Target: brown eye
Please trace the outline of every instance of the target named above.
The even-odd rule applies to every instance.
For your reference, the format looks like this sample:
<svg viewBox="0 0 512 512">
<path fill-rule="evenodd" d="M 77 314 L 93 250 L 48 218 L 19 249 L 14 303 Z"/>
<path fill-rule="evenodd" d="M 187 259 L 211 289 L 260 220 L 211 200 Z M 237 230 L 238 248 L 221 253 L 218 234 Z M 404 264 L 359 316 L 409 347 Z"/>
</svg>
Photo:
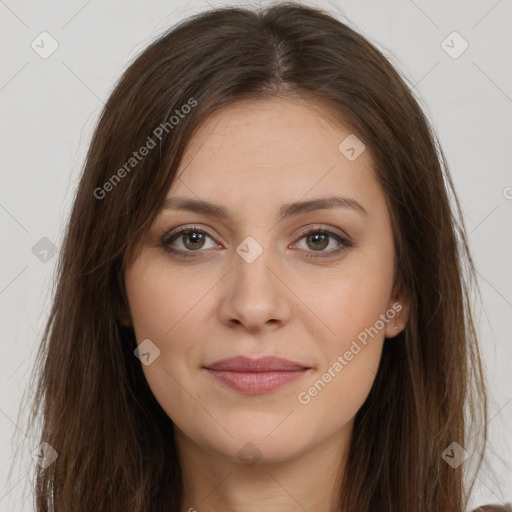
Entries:
<svg viewBox="0 0 512 512">
<path fill-rule="evenodd" d="M 205 246 L 207 238 L 209 238 L 213 241 L 212 237 L 205 231 L 194 226 L 190 226 L 173 231 L 163 238 L 161 244 L 167 252 L 186 257 L 192 257 L 196 256 L 194 253 L 206 252 L 201 249 L 210 248 Z M 211 247 L 217 246 L 214 242 Z"/>
<path fill-rule="evenodd" d="M 300 250 L 306 252 L 308 258 L 325 257 L 335 256 L 353 245 L 348 239 L 327 229 L 319 228 L 315 228 L 302 233 L 299 240 L 304 239 L 306 248 L 299 247 Z M 325 249 L 331 246 L 331 250 L 327 250 Z M 297 241 L 295 245 L 300 245 Z"/>
<path fill-rule="evenodd" d="M 329 242 L 329 235 L 325 233 L 321 232 L 317 232 L 307 236 L 306 239 L 310 247 L 314 250 L 323 250 L 328 246 Z"/>
<path fill-rule="evenodd" d="M 189 231 L 181 234 L 182 239 L 181 239 L 184 245 L 187 249 L 194 250 L 201 249 L 204 244 L 204 234 L 197 231 Z"/>
</svg>

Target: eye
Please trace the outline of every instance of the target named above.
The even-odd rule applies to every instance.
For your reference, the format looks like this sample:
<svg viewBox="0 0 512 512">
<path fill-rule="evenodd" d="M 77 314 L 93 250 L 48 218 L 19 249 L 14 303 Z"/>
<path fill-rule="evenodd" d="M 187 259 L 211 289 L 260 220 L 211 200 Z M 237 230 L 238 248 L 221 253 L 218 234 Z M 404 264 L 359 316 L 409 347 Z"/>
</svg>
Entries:
<svg viewBox="0 0 512 512">
<path fill-rule="evenodd" d="M 195 254 L 186 254 L 188 253 L 199 252 L 200 249 L 204 248 L 206 237 L 213 239 L 206 231 L 195 226 L 187 226 L 171 232 L 162 239 L 162 244 L 165 250 L 171 253 L 177 254 L 184 257 L 195 257 Z M 182 247 L 177 249 L 172 246 L 177 244 L 176 243 Z"/>
<path fill-rule="evenodd" d="M 313 254 L 309 254 L 306 256 L 312 258 L 319 257 L 330 257 L 340 253 L 353 245 L 347 238 L 326 228 L 321 228 L 317 227 L 301 233 L 299 240 L 304 240 L 307 249 L 300 249 Z M 330 245 L 335 245 L 334 249 L 327 251 L 324 250 Z M 313 250 L 308 251 L 308 248 Z"/>
<path fill-rule="evenodd" d="M 197 257 L 198 255 L 193 253 L 205 252 L 200 249 L 209 249 L 206 245 L 206 239 L 209 238 L 214 241 L 212 236 L 206 231 L 196 226 L 186 226 L 172 231 L 163 238 L 161 244 L 166 251 L 179 257 Z M 321 257 L 331 257 L 340 253 L 353 245 L 347 238 L 341 235 L 323 227 L 317 227 L 301 233 L 299 241 L 305 240 L 306 248 L 299 249 L 310 254 L 306 256 L 312 258 Z M 324 250 L 331 245 L 335 245 L 334 249 L 328 251 Z M 220 247 L 215 241 L 211 247 Z M 292 245 L 299 245 L 295 241 Z"/>
</svg>

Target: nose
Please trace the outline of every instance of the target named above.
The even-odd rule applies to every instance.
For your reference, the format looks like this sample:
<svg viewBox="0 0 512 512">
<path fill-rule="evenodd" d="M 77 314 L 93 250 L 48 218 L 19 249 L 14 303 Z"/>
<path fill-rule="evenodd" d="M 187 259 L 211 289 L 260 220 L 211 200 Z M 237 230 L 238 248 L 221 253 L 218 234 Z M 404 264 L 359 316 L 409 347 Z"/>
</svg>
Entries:
<svg viewBox="0 0 512 512">
<path fill-rule="evenodd" d="M 262 254 L 255 260 L 249 263 L 236 253 L 233 258 L 234 267 L 222 281 L 222 295 L 219 312 L 222 322 L 231 327 L 242 326 L 249 332 L 254 333 L 278 328 L 287 322 L 291 315 L 291 305 L 290 298 L 293 294 L 282 278 L 283 273 L 277 260 L 271 257 L 271 251 L 264 249 Z"/>
</svg>

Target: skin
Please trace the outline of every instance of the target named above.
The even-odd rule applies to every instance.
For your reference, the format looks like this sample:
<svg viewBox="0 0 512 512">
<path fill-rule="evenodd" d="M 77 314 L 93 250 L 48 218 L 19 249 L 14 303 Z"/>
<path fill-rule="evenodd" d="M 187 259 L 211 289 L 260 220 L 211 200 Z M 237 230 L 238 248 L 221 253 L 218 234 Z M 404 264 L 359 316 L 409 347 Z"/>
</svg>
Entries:
<svg viewBox="0 0 512 512">
<path fill-rule="evenodd" d="M 383 343 L 401 331 L 408 318 L 408 302 L 393 284 L 394 250 L 390 218 L 383 192 L 376 181 L 368 149 L 351 162 L 337 148 L 352 131 L 331 119 L 320 104 L 278 99 L 238 102 L 211 115 L 190 142 L 176 180 L 166 196 L 200 199 L 217 203 L 230 209 L 233 218 L 225 220 L 187 211 L 161 210 L 139 252 L 126 268 L 125 281 L 130 311 L 123 321 L 134 328 L 138 343 L 148 337 L 161 351 L 152 364 L 141 365 L 153 394 L 176 426 L 175 438 L 184 477 L 185 495 L 183 511 L 318 511 L 334 511 L 353 425 L 353 419 L 367 397 L 379 366 Z M 222 386 L 202 366 L 234 355 L 283 357 L 313 367 L 304 376 L 269 393 L 247 395 Z M 298 394 L 305 391 L 348 350 L 355 339 L 398 302 L 403 308 L 362 348 L 308 404 L 299 403 Z M 368 215 L 349 208 L 318 210 L 277 222 L 277 213 L 281 204 L 330 196 L 336 194 L 359 201 Z M 202 244 L 180 234 L 171 245 L 196 257 L 183 258 L 167 253 L 160 243 L 173 228 L 193 225 L 208 232 Z M 341 245 L 332 235 L 327 241 L 301 236 L 305 228 L 323 228 L 347 237 L 354 245 L 334 254 Z M 250 264 L 235 251 L 249 235 L 264 249 L 261 255 Z M 236 454 L 254 452 L 262 457 L 250 467 Z M 249 441 L 255 448 L 243 448 Z"/>
</svg>

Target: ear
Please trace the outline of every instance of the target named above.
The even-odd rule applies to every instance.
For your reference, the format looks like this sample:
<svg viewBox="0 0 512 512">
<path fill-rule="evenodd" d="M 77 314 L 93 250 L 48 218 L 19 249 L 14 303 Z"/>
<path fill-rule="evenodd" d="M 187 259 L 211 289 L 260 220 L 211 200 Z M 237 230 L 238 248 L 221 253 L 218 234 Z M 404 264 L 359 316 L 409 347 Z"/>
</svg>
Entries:
<svg viewBox="0 0 512 512">
<path fill-rule="evenodd" d="M 119 288 L 121 292 L 119 296 L 116 296 L 115 305 L 115 309 L 117 317 L 125 327 L 133 327 L 129 307 L 128 301 L 125 288 L 124 275 L 124 271 L 118 266 L 117 276 L 118 284 Z"/>
<path fill-rule="evenodd" d="M 127 300 L 124 295 L 124 288 L 121 297 L 115 299 L 114 309 L 115 315 L 120 322 L 126 327 L 133 327 L 129 307 Z"/>
<path fill-rule="evenodd" d="M 403 331 L 409 318 L 410 304 L 410 299 L 407 294 L 401 278 L 399 278 L 395 284 L 388 306 L 388 311 L 393 311 L 396 313 L 391 320 L 391 315 L 387 315 L 390 319 L 386 326 L 385 333 L 385 338 L 393 338 Z"/>
<path fill-rule="evenodd" d="M 131 322 L 131 317 L 128 311 L 123 311 L 119 314 L 119 318 L 124 326 L 129 327 L 133 327 L 132 320 Z"/>
</svg>

